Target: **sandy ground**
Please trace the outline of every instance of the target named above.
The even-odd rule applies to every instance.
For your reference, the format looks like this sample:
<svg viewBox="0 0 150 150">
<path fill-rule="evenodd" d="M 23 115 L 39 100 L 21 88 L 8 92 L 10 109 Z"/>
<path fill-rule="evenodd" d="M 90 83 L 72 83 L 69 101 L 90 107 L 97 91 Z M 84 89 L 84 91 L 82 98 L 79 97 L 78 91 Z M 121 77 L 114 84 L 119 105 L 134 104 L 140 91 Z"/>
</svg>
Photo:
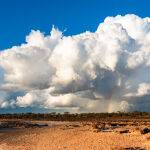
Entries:
<svg viewBox="0 0 150 150">
<path fill-rule="evenodd" d="M 0 150 L 120 150 L 124 148 L 133 147 L 139 147 L 147 149 L 145 150 L 150 150 L 150 134 L 147 134 L 143 135 L 138 131 L 134 131 L 130 133 L 127 133 L 121 134 L 118 132 L 98 132 L 94 129 L 93 129 L 91 125 L 84 125 L 84 126 L 79 123 L 60 123 L 54 122 L 55 126 L 43 128 L 31 129 L 22 129 L 14 131 L 1 132 L 0 135 Z"/>
</svg>

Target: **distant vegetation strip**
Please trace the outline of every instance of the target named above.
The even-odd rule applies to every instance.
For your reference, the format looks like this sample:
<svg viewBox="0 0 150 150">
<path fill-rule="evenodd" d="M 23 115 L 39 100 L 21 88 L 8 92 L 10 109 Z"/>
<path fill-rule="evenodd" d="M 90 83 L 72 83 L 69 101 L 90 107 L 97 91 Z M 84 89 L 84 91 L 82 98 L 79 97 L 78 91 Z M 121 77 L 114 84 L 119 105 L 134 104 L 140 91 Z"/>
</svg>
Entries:
<svg viewBox="0 0 150 150">
<path fill-rule="evenodd" d="M 5 114 L 0 114 L 0 119 L 21 119 L 38 120 L 42 120 L 59 121 L 98 121 L 102 119 L 116 119 L 114 118 L 119 119 L 117 118 L 124 119 L 130 119 L 128 118 L 137 119 L 150 119 L 150 112 L 132 112 L 124 113 L 126 112 L 109 113 L 83 113 L 77 114 L 79 113 L 71 114 L 68 112 L 62 113 L 64 114 L 53 112 L 51 113 L 23 113 Z"/>
</svg>

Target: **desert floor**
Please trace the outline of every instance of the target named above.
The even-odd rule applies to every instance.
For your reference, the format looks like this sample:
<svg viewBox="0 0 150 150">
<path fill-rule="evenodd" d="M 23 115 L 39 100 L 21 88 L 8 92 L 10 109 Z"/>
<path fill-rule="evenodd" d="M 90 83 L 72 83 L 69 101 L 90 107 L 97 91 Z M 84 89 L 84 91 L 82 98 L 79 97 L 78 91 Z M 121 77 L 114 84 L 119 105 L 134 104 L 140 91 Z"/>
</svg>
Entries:
<svg viewBox="0 0 150 150">
<path fill-rule="evenodd" d="M 66 122 L 48 122 L 49 126 L 50 127 L 38 128 L 22 129 L 7 131 L 1 131 L 0 134 L 0 150 L 112 150 L 131 149 L 133 148 L 139 150 L 141 147 L 141 150 L 143 149 L 150 150 L 150 133 L 146 134 L 141 134 L 139 130 L 134 129 L 131 127 L 122 127 L 118 129 L 103 132 L 99 131 L 93 127 L 90 123 L 83 124 L 83 123 L 76 122 L 72 123 Z M 124 133 L 122 134 L 118 131 L 125 130 L 128 129 L 131 131 L 128 133 Z"/>
</svg>

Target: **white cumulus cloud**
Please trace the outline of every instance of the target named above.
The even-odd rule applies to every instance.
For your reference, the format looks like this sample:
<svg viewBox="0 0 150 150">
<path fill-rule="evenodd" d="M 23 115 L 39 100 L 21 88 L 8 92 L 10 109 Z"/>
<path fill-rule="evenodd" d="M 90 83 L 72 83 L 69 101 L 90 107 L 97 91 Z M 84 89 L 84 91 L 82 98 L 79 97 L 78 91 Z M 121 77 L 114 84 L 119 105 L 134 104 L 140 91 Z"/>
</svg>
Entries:
<svg viewBox="0 0 150 150">
<path fill-rule="evenodd" d="M 0 108 L 15 107 L 35 107 L 45 109 L 68 110 L 74 112 L 84 112 L 125 111 L 140 110 L 145 112 L 150 104 L 147 97 L 150 95 L 150 80 L 149 76 L 150 68 L 150 18 L 141 18 L 135 15 L 129 15 L 124 16 L 108 17 L 100 24 L 95 32 L 90 32 L 88 31 L 77 35 L 69 36 L 64 36 L 62 32 L 53 27 L 49 35 L 45 35 L 39 31 L 32 31 L 26 38 L 26 42 L 19 46 L 15 46 L 9 49 L 4 50 L 0 52 Z"/>
</svg>

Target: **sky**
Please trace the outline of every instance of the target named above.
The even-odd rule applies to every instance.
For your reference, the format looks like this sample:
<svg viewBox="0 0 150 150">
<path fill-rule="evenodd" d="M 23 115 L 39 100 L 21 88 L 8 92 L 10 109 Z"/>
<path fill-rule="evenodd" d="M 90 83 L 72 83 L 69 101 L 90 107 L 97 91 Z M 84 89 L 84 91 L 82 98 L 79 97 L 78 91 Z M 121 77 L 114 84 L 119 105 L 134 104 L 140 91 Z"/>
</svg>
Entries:
<svg viewBox="0 0 150 150">
<path fill-rule="evenodd" d="M 12 47 L 14 45 L 19 45 L 25 41 L 25 36 L 30 33 L 31 29 L 43 31 L 47 35 L 50 31 L 52 26 L 54 25 L 60 29 L 61 31 L 65 31 L 64 34 L 69 35 L 77 34 L 83 32 L 87 30 L 91 31 L 95 31 L 100 22 L 103 22 L 104 18 L 108 16 L 115 16 L 119 14 L 121 15 L 130 14 L 135 14 L 142 17 L 150 16 L 149 5 L 150 7 L 150 0 L 1 0 L 0 3 L 0 50 Z"/>
<path fill-rule="evenodd" d="M 145 0 L 85 0 L 40 0 L 5 0 L 1 0 L 0 7 L 0 113 L 25 112 L 50 112 L 54 111 L 61 112 L 68 111 L 73 113 L 90 112 L 103 112 L 126 111 L 149 111 L 150 105 L 150 80 L 149 76 L 150 70 L 150 14 L 149 10 L 150 2 Z"/>
</svg>

